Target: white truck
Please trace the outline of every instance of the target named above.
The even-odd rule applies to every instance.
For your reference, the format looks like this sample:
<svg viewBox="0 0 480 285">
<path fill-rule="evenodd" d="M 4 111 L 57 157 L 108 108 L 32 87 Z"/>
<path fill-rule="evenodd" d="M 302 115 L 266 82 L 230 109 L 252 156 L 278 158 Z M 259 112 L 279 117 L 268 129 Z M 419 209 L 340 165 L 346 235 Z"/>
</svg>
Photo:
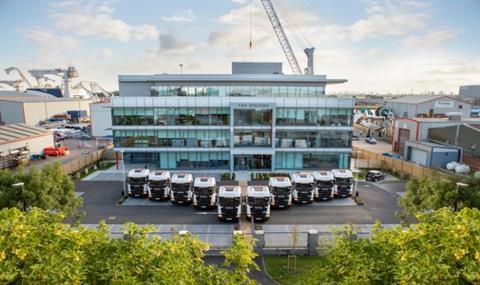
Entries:
<svg viewBox="0 0 480 285">
<path fill-rule="evenodd" d="M 248 220 L 253 219 L 257 221 L 267 221 L 270 217 L 270 209 L 271 197 L 270 192 L 268 186 L 247 186 L 246 209 L 246 216 Z"/>
<path fill-rule="evenodd" d="M 128 174 L 126 179 L 127 185 L 127 192 L 129 197 L 140 197 L 144 198 L 148 196 L 148 185 L 149 169 L 143 169 L 139 168 L 137 169 L 131 169 Z"/>
<path fill-rule="evenodd" d="M 220 186 L 219 188 L 217 204 L 217 216 L 219 220 L 224 221 L 237 221 L 240 219 L 242 211 L 242 201 L 241 188 L 238 186 Z"/>
<path fill-rule="evenodd" d="M 293 173 L 291 176 L 292 188 L 293 203 L 298 203 L 305 204 L 314 202 L 314 195 L 315 185 L 313 176 L 309 173 L 305 172 L 301 172 L 297 173 Z"/>
<path fill-rule="evenodd" d="M 271 177 L 269 180 L 269 187 L 271 198 L 271 206 L 274 208 L 289 208 L 292 203 L 292 185 L 291 180 L 287 177 Z"/>
<path fill-rule="evenodd" d="M 214 177 L 196 177 L 194 182 L 193 195 L 193 206 L 198 209 L 210 209 L 214 207 L 216 202 L 216 189 L 217 191 L 216 181 Z"/>
<path fill-rule="evenodd" d="M 158 170 L 153 170 L 155 171 L 151 171 L 148 180 L 148 196 L 150 200 L 158 200 L 165 201 L 170 198 L 170 172 Z"/>
<path fill-rule="evenodd" d="M 316 171 L 312 173 L 315 181 L 315 200 L 319 201 L 322 200 L 329 200 L 333 199 L 334 195 L 335 185 L 335 178 L 332 173 L 333 172 L 327 171 Z"/>
<path fill-rule="evenodd" d="M 193 184 L 193 178 L 191 174 L 179 173 L 177 174 L 173 174 L 171 180 L 171 185 L 170 196 L 172 204 L 189 204 L 192 202 Z"/>
<path fill-rule="evenodd" d="M 333 168 L 332 173 L 335 179 L 335 183 L 334 196 L 337 197 L 352 197 L 354 179 L 351 171 L 347 169 L 334 169 Z"/>
</svg>

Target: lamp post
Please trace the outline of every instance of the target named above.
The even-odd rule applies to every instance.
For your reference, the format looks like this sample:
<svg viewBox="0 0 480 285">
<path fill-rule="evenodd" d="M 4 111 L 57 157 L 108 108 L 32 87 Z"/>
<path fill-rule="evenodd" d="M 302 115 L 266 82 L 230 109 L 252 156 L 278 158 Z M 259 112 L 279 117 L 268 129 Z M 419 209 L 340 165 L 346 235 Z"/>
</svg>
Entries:
<svg viewBox="0 0 480 285">
<path fill-rule="evenodd" d="M 20 194 L 22 203 L 22 207 L 23 211 L 26 211 L 26 202 L 23 196 L 24 194 L 24 182 L 13 183 L 12 186 L 14 188 L 20 188 L 21 193 Z"/>
<path fill-rule="evenodd" d="M 121 150 L 120 152 L 122 156 L 122 193 L 125 198 L 129 195 L 128 194 L 126 190 L 125 179 L 125 175 L 124 158 L 124 150 Z"/>
<path fill-rule="evenodd" d="M 457 182 L 456 185 L 456 195 L 454 209 L 455 213 L 458 209 L 459 192 L 459 188 L 462 187 L 468 187 L 469 185 L 465 183 L 459 182 Z"/>
<path fill-rule="evenodd" d="M 356 154 L 354 165 L 354 169 L 351 171 L 355 173 L 355 180 L 354 191 L 353 196 L 356 197 L 358 192 L 358 174 L 360 171 L 358 169 L 358 162 L 357 162 L 359 154 L 363 153 L 362 152 L 357 150 L 353 152 Z"/>
</svg>

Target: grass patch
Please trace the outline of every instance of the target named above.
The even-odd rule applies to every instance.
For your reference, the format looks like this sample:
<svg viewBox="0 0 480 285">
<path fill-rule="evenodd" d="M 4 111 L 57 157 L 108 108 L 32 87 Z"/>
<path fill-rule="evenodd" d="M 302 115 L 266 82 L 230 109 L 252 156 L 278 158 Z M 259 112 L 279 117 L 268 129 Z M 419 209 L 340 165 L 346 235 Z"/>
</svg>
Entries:
<svg viewBox="0 0 480 285">
<path fill-rule="evenodd" d="M 283 285 L 298 284 L 309 284 L 311 276 L 311 272 L 315 270 L 321 270 L 325 263 L 325 257 L 319 256 L 297 256 L 296 272 L 288 272 L 288 256 L 264 256 L 266 268 L 271 277 Z"/>
</svg>

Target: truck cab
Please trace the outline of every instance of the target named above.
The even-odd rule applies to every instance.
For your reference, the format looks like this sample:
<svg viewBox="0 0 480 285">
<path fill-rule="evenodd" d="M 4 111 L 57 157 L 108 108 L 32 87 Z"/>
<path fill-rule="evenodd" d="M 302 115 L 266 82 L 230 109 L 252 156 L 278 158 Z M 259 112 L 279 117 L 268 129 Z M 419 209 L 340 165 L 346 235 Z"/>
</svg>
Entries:
<svg viewBox="0 0 480 285">
<path fill-rule="evenodd" d="M 248 220 L 253 219 L 257 221 L 267 221 L 270 217 L 270 211 L 271 195 L 268 186 L 247 186 L 246 209 L 246 215 Z"/>
<path fill-rule="evenodd" d="M 317 171 L 312 173 L 315 181 L 315 200 L 319 201 L 320 200 L 329 200 L 333 198 L 334 196 L 335 181 L 335 177 L 333 175 L 330 171 Z"/>
<path fill-rule="evenodd" d="M 127 185 L 128 196 L 133 197 L 140 197 L 144 198 L 148 196 L 148 185 L 149 169 L 142 169 L 131 169 L 128 174 L 126 179 Z"/>
<path fill-rule="evenodd" d="M 300 173 L 295 173 L 291 175 L 292 181 L 292 194 L 294 203 L 299 203 L 303 204 L 312 203 L 314 200 L 314 195 L 315 185 L 313 176 L 309 173 L 303 172 L 298 172 Z"/>
<path fill-rule="evenodd" d="M 271 199 L 271 206 L 274 208 L 288 208 L 292 203 L 292 187 L 291 180 L 287 177 L 271 177 L 269 180 L 269 187 Z"/>
<path fill-rule="evenodd" d="M 173 174 L 171 178 L 170 185 L 171 183 L 170 192 L 170 196 L 172 204 L 189 204 L 192 202 L 193 184 L 193 178 L 191 174 L 179 173 L 177 174 Z"/>
<path fill-rule="evenodd" d="M 214 207 L 216 202 L 216 181 L 214 177 L 196 177 L 194 182 L 193 195 L 193 206 L 198 209 L 205 209 L 209 208 L 209 209 Z"/>
<path fill-rule="evenodd" d="M 220 186 L 218 194 L 217 211 L 217 216 L 219 220 L 226 221 L 237 221 L 240 219 L 242 210 L 242 203 L 241 188 L 238 186 Z"/>
<path fill-rule="evenodd" d="M 148 180 L 148 195 L 150 200 L 158 200 L 165 201 L 170 198 L 170 172 L 166 171 L 157 170 L 151 171 Z"/>
<path fill-rule="evenodd" d="M 334 169 L 333 168 L 332 173 L 335 179 L 335 183 L 334 196 L 337 197 L 350 197 L 352 196 L 354 179 L 351 171 L 347 169 Z"/>
</svg>

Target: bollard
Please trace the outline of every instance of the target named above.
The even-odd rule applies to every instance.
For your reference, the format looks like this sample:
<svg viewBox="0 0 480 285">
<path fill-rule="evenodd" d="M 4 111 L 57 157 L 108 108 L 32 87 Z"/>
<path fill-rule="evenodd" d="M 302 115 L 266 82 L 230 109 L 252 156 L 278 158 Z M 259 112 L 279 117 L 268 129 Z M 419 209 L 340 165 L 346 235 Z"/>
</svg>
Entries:
<svg viewBox="0 0 480 285">
<path fill-rule="evenodd" d="M 311 256 L 316 255 L 317 253 L 318 237 L 318 231 L 314 229 L 310 229 L 309 231 L 308 229 L 308 241 L 307 239 L 308 255 Z"/>
<path fill-rule="evenodd" d="M 254 231 L 255 245 L 255 252 L 262 254 L 265 246 L 265 235 L 263 230 L 256 230 Z"/>
</svg>

